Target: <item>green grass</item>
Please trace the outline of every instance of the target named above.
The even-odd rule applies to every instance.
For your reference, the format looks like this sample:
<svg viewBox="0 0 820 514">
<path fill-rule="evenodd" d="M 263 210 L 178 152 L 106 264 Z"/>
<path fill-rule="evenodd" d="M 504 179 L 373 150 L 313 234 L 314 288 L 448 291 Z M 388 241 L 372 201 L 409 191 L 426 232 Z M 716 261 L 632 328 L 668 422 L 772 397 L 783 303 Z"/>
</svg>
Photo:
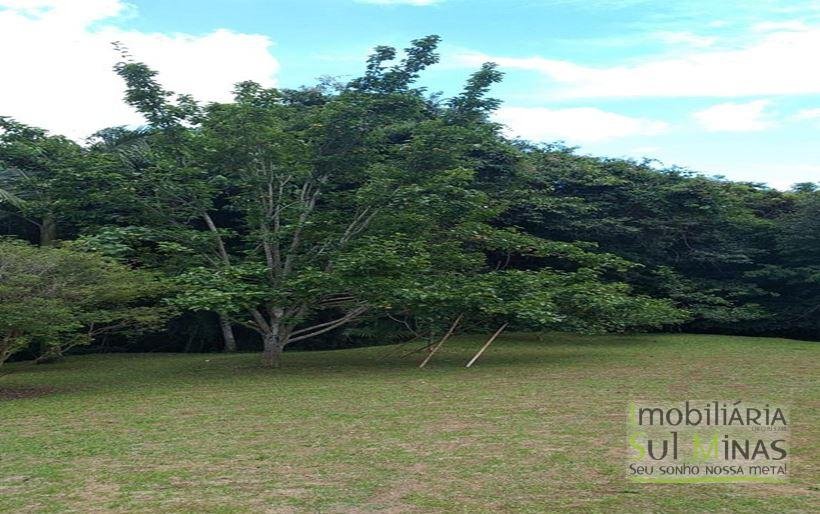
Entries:
<svg viewBox="0 0 820 514">
<path fill-rule="evenodd" d="M 73 357 L 54 365 L 11 364 L 3 368 L 0 389 L 51 388 L 43 396 L 0 401 L 0 511 L 23 512 L 363 512 L 555 512 L 809 512 L 818 510 L 818 428 L 820 348 L 816 343 L 786 340 L 692 335 L 580 336 L 503 335 L 471 370 L 462 367 L 483 339 L 463 336 L 445 345 L 424 370 L 416 369 L 417 357 L 382 359 L 390 347 L 285 354 L 285 369 L 272 371 L 258 368 L 256 355 L 104 355 Z M 769 399 L 791 405 L 791 478 L 786 484 L 634 484 L 624 478 L 626 404 L 633 399 Z"/>
</svg>

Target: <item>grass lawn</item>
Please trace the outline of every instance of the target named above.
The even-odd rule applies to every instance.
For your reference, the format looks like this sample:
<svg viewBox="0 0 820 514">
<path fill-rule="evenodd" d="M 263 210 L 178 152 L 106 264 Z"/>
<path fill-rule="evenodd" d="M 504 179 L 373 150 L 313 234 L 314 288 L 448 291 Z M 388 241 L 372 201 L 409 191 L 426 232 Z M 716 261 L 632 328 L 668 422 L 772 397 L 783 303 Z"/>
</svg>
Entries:
<svg viewBox="0 0 820 514">
<path fill-rule="evenodd" d="M 1 369 L 12 373 L 0 378 L 0 511 L 7 512 L 362 512 L 383 511 L 396 512 L 818 512 L 820 449 L 820 346 L 816 343 L 777 339 L 689 335 L 593 336 L 508 334 L 499 338 L 471 370 L 463 367 L 483 338 L 461 336 L 446 344 L 424 370 L 415 368 L 418 358 L 381 358 L 391 347 L 285 354 L 285 369 L 272 371 L 259 369 L 257 354 L 217 355 L 142 354 L 79 356 L 54 365 L 10 364 Z M 624 479 L 626 404 L 633 399 L 768 399 L 792 406 L 790 479 L 786 484 L 633 484 Z"/>
</svg>

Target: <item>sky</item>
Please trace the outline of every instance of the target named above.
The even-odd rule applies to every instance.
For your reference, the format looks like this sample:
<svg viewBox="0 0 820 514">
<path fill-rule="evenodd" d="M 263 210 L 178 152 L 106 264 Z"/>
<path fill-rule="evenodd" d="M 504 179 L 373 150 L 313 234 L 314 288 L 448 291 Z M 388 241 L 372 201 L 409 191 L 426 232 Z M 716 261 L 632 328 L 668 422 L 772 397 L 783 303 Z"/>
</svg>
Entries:
<svg viewBox="0 0 820 514">
<path fill-rule="evenodd" d="M 455 95 L 471 73 L 487 60 L 498 63 L 506 78 L 491 94 L 505 102 L 495 115 L 510 134 L 535 141 L 562 142 L 590 155 L 656 159 L 659 166 L 678 166 L 734 180 L 761 182 L 783 190 L 798 182 L 820 181 L 820 0 L 170 0 L 0 0 L 0 113 L 81 141 L 100 127 L 140 124 L 142 119 L 122 102 L 123 85 L 111 68 L 119 59 L 110 42 L 122 41 L 134 57 L 159 71 L 159 80 L 173 91 L 190 93 L 202 101 L 228 101 L 233 84 L 246 79 L 277 87 L 309 85 L 326 75 L 347 79 L 360 75 L 371 47 L 384 44 L 403 48 L 414 38 L 436 33 L 442 37 L 441 62 L 425 72 L 421 82 L 432 91 Z"/>
</svg>

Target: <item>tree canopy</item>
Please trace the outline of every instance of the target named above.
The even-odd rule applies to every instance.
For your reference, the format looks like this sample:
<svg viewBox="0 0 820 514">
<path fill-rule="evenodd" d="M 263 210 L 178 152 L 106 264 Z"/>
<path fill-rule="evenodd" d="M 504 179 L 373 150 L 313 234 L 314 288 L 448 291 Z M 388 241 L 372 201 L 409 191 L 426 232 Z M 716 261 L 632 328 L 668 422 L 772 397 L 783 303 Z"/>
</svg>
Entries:
<svg viewBox="0 0 820 514">
<path fill-rule="evenodd" d="M 649 163 L 581 156 L 560 145 L 542 145 L 507 139 L 490 117 L 500 102 L 487 95 L 503 75 L 492 62 L 484 65 L 467 79 L 462 92 L 449 100 L 419 85 L 425 69 L 438 61 L 436 35 L 415 40 L 403 52 L 382 45 L 368 58 L 363 75 L 346 83 L 329 80 L 301 89 L 266 88 L 250 81 L 236 84 L 233 102 L 202 104 L 191 96 L 166 90 L 151 67 L 125 56 L 115 70 L 126 85 L 125 100 L 147 119 L 144 128 L 103 128 L 84 146 L 4 117 L 0 126 L 0 205 L 4 233 L 54 249 L 33 249 L 18 243 L 3 243 L 10 256 L 26 253 L 38 259 L 69 258 L 123 285 L 122 297 L 105 300 L 136 319 L 140 311 L 122 307 L 137 299 L 153 298 L 146 307 L 179 312 L 165 329 L 170 335 L 191 324 L 219 323 L 227 349 L 236 348 L 234 328 L 243 341 L 259 341 L 266 365 L 277 366 L 282 350 L 291 343 L 351 335 L 365 327 L 430 338 L 445 331 L 457 319 L 475 330 L 506 323 L 517 329 L 595 332 L 675 328 L 744 333 L 776 333 L 816 338 L 819 306 L 818 189 L 809 183 L 784 193 L 758 185 L 708 178 L 677 168 L 658 170 Z M 89 323 L 68 312 L 57 333 L 31 333 L 32 338 L 60 340 Z M 151 277 L 162 277 L 162 294 L 129 296 L 125 291 L 153 291 Z M 0 275 L 0 288 L 20 288 L 7 275 Z M 14 335 L 18 347 L 29 341 L 21 335 Z"/>
</svg>

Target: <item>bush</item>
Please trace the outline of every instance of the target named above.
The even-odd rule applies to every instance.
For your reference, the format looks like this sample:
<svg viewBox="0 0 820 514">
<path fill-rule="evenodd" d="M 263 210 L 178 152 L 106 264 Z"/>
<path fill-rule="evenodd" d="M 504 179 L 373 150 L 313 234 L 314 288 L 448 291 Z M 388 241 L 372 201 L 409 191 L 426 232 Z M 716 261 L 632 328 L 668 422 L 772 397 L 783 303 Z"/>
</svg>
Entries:
<svg viewBox="0 0 820 514">
<path fill-rule="evenodd" d="M 18 241 L 6 239 L 0 241 L 0 365 L 13 354 L 35 344 L 38 348 L 39 360 L 46 360 L 61 356 L 64 351 L 74 346 L 88 343 L 98 336 L 117 331 L 140 331 L 161 325 L 168 314 L 167 309 L 156 307 L 156 299 L 162 294 L 163 288 L 156 276 L 150 273 L 131 269 L 96 254 L 80 252 L 69 248 L 40 248 Z"/>
</svg>

